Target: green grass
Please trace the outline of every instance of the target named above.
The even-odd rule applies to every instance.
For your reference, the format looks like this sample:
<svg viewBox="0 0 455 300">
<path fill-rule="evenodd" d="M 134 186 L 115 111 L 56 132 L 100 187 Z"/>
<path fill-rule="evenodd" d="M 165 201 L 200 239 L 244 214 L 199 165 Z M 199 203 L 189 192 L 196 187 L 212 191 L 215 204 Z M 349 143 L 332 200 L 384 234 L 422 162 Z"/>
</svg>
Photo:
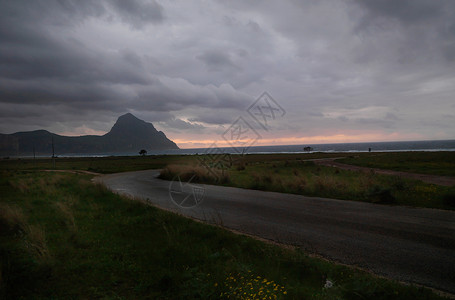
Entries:
<svg viewBox="0 0 455 300">
<path fill-rule="evenodd" d="M 283 248 L 231 233 L 220 228 L 200 223 L 114 194 L 102 187 L 91 183 L 89 175 L 28 171 L 1 171 L 0 184 L 0 298 L 13 299 L 182 299 L 221 299 L 244 299 L 238 295 L 261 298 L 264 293 L 286 299 L 441 299 L 427 289 L 402 285 L 395 282 L 374 277 L 364 272 L 310 257 L 299 250 Z M 323 288 L 327 278 L 334 283 L 332 288 Z"/>
<path fill-rule="evenodd" d="M 188 164 L 184 165 L 175 164 L 167 166 L 161 173 L 161 178 L 170 180 L 178 174 L 182 180 L 187 180 L 196 174 L 192 181 L 244 188 L 330 198 L 388 204 L 455 210 L 455 201 L 451 200 L 455 193 L 455 188 L 429 184 L 416 180 L 407 179 L 395 176 L 375 174 L 371 172 L 362 172 L 343 170 L 336 168 L 320 166 L 310 161 L 303 161 L 295 160 L 258 162 L 245 161 L 237 163 L 227 170 L 208 169 L 203 167 Z"/>
<path fill-rule="evenodd" d="M 343 163 L 367 167 L 409 172 L 446 176 L 455 176 L 455 152 L 451 151 L 452 152 L 404 152 L 382 153 L 365 153 L 358 156 L 354 156 L 339 160 L 338 161 Z"/>
<path fill-rule="evenodd" d="M 184 161 L 193 161 L 194 157 L 179 155 L 158 155 L 153 156 L 105 157 L 88 157 L 58 158 L 55 159 L 55 170 L 81 170 L 94 172 L 103 174 L 120 172 L 162 168 L 164 166 L 169 163 L 180 163 Z M 0 170 L 12 171 L 25 170 L 50 170 L 54 169 L 53 161 L 51 158 L 23 159 L 13 158 L 15 159 L 4 159 L 0 160 Z"/>
<path fill-rule="evenodd" d="M 172 163 L 185 164 L 191 164 L 198 161 L 196 155 L 153 155 L 151 156 L 126 156 L 96 157 L 80 157 L 66 158 L 64 157 L 55 159 L 55 169 L 60 170 L 83 170 L 106 174 L 111 173 L 152 169 L 158 169 Z M 11 158 L 9 159 L 0 159 L 0 170 L 9 170 L 13 171 L 24 170 L 49 170 L 54 169 L 53 160 L 50 158 L 39 158 L 35 159 L 29 158 Z M 337 157 L 344 156 L 337 153 L 306 153 L 304 154 L 253 154 L 244 156 L 252 163 L 257 162 L 283 160 L 308 159 L 332 157 Z M 232 155 L 234 158 L 239 156 Z"/>
</svg>

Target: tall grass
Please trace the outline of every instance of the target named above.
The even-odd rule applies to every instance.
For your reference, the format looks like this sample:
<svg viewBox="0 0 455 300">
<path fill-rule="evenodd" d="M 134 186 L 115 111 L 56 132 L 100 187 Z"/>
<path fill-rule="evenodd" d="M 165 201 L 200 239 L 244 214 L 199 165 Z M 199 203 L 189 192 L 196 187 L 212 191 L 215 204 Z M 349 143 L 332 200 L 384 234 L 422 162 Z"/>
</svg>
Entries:
<svg viewBox="0 0 455 300">
<path fill-rule="evenodd" d="M 0 203 L 0 299 L 16 298 L 23 283 L 34 285 L 33 282 L 39 277 L 46 278 L 49 274 L 51 259 L 47 243 L 45 231 L 41 225 L 30 225 L 23 212 L 19 207 L 3 203 Z"/>
<path fill-rule="evenodd" d="M 171 179 L 178 175 L 185 180 L 193 178 L 196 182 L 218 184 L 253 189 L 331 198 L 362 201 L 381 204 L 405 205 L 412 206 L 448 209 L 455 209 L 453 198 L 454 188 L 433 185 L 400 177 L 376 174 L 372 172 L 362 172 L 342 170 L 335 168 L 316 165 L 312 162 L 286 160 L 249 164 L 245 164 L 240 168 L 234 166 L 227 170 L 222 171 L 214 169 L 223 180 L 215 180 L 216 176 L 211 175 L 205 167 L 186 165 L 171 165 L 162 170 L 161 179 Z"/>
</svg>

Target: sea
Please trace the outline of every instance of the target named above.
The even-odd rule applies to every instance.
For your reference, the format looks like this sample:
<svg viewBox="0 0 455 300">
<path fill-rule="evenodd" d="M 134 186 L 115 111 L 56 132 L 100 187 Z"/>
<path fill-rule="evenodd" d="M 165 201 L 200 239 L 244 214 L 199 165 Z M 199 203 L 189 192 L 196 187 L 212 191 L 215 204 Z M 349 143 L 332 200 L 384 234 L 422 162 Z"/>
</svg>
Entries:
<svg viewBox="0 0 455 300">
<path fill-rule="evenodd" d="M 301 153 L 324 152 L 328 153 L 333 152 L 344 152 L 348 153 L 353 152 L 391 152 L 414 151 L 455 151 L 455 140 L 435 140 L 431 141 L 405 141 L 383 142 L 347 143 L 321 144 L 287 145 L 261 146 L 253 146 L 246 148 L 234 148 L 230 147 L 210 148 L 178 149 L 170 150 L 148 150 L 147 155 L 182 155 L 205 154 L 227 153 L 234 154 L 240 153 L 259 154 L 284 153 Z M 139 152 L 123 152 L 121 153 L 104 153 L 82 154 L 59 154 L 58 157 L 95 157 L 118 156 L 137 156 Z M 305 151 L 305 147 L 311 147 L 311 151 Z"/>
</svg>

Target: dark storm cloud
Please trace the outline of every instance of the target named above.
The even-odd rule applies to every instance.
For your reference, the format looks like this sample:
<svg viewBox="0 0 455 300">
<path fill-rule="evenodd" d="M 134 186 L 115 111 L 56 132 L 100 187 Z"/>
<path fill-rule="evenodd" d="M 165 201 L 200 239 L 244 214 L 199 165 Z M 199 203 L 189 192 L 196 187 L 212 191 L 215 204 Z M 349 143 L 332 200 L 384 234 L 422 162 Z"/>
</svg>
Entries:
<svg viewBox="0 0 455 300">
<path fill-rule="evenodd" d="M 203 132 L 232 123 L 264 91 L 268 91 L 287 110 L 286 119 L 276 124 L 277 136 L 301 134 L 315 135 L 354 130 L 365 129 L 412 132 L 417 128 L 430 137 L 432 129 L 455 134 L 447 118 L 440 117 L 453 109 L 455 46 L 455 2 L 439 0 L 404 0 L 252 1 L 214 1 L 201 3 L 188 1 L 55 0 L 13 1 L 0 0 L 0 131 L 12 132 L 18 129 L 34 129 L 43 126 L 69 132 L 82 124 L 97 130 L 108 130 L 118 115 L 130 110 L 144 120 L 159 122 L 160 126 L 176 132 Z M 426 130 L 419 126 L 423 111 L 429 125 Z"/>
<path fill-rule="evenodd" d="M 68 24 L 71 19 L 86 18 L 92 15 L 97 15 L 106 10 L 96 4 L 88 5 L 87 2 L 58 1 L 54 3 L 47 1 L 27 2 L 31 5 L 26 5 L 19 1 L 14 7 L 9 1 L 6 11 L 2 9 L 0 38 L 2 42 L 0 46 L 0 76 L 4 78 L 22 80 L 54 78 L 58 80 L 65 80 L 80 83 L 87 83 L 97 81 L 116 83 L 147 83 L 146 75 L 141 72 L 137 57 L 133 59 L 134 53 L 96 53 L 78 40 L 54 34 L 48 31 L 44 24 L 36 22 L 48 15 L 50 24 L 56 19 L 62 21 L 61 15 L 68 15 Z"/>
<path fill-rule="evenodd" d="M 364 14 L 356 26 L 356 30 L 360 33 L 364 32 L 363 37 L 367 38 L 368 34 L 373 38 L 382 35 L 387 32 L 395 31 L 401 33 L 401 39 L 396 41 L 388 40 L 383 41 L 389 46 L 394 42 L 400 42 L 396 47 L 402 53 L 395 56 L 399 58 L 398 62 L 403 63 L 413 63 L 420 60 L 433 60 L 442 58 L 449 62 L 454 62 L 455 54 L 455 2 L 448 0 L 437 0 L 433 1 L 421 0 L 409 0 L 397 1 L 387 0 L 383 1 L 365 0 L 367 1 L 356 0 L 355 3 L 363 9 Z"/>
<path fill-rule="evenodd" d="M 0 3 L 1 7 L 2 25 L 9 23 L 10 26 L 2 29 L 14 33 L 19 33 L 18 38 L 25 37 L 28 33 L 21 30 L 25 28 L 38 32 L 44 23 L 60 26 L 67 26 L 71 24 L 79 23 L 85 19 L 91 17 L 101 17 L 107 13 L 104 3 L 100 1 L 80 0 L 82 1 L 68 0 L 38 0 L 34 1 L 18 0 L 13 1 L 1 0 Z M 29 36 L 33 39 L 33 33 Z"/>
<path fill-rule="evenodd" d="M 148 110 L 171 111 L 177 111 L 187 107 L 216 108 L 243 108 L 248 101 L 251 101 L 251 97 L 236 91 L 232 86 L 225 84 L 218 87 L 213 85 L 205 86 L 196 86 L 183 79 L 173 80 L 163 78 L 152 85 L 136 87 L 137 96 L 134 100 L 134 109 L 142 108 Z"/>
<path fill-rule="evenodd" d="M 118 19 L 131 26 L 138 29 L 142 28 L 148 24 L 154 24 L 159 23 L 165 20 L 164 8 L 154 0 L 131 0 L 127 1 L 115 0 L 102 0 L 98 1 L 84 0 L 37 0 L 33 1 L 17 0 L 13 1 L 3 0 L 1 1 L 3 17 L 15 17 L 20 16 L 23 21 L 33 23 L 48 22 L 55 25 L 66 25 L 79 23 L 86 19 L 91 17 L 104 18 L 112 22 Z"/>
<path fill-rule="evenodd" d="M 143 56 L 139 55 L 132 49 L 126 48 L 110 51 L 101 47 L 97 50 L 81 41 L 75 36 L 66 36 L 65 31 L 90 18 L 104 18 L 113 24 L 115 17 L 139 30 L 148 24 L 155 24 L 165 21 L 163 7 L 155 1 L 106 1 L 102 2 L 61 0 L 63 1 L 1 1 L 2 8 L 0 15 L 0 101 L 4 104 L 9 103 L 17 106 L 29 104 L 33 107 L 37 105 L 58 105 L 62 107 L 85 110 L 103 110 L 113 112 L 121 112 L 131 109 L 160 111 L 179 110 L 188 106 L 227 107 L 238 106 L 245 97 L 226 85 L 219 88 L 212 86 L 195 86 L 182 79 L 167 79 L 165 84 L 154 74 L 145 69 Z M 21 110 L 12 109 L 9 105 L 9 117 L 23 117 Z"/>
</svg>

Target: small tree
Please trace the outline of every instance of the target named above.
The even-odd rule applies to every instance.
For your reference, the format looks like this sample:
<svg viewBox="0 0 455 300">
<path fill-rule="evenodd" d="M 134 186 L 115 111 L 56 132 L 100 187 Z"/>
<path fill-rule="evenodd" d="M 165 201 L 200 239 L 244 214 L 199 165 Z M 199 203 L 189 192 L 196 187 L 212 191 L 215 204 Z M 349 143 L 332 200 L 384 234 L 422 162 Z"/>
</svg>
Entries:
<svg viewBox="0 0 455 300">
<path fill-rule="evenodd" d="M 148 152 L 144 149 L 143 149 L 139 151 L 139 154 L 143 156 L 145 156 L 147 153 Z"/>
</svg>

